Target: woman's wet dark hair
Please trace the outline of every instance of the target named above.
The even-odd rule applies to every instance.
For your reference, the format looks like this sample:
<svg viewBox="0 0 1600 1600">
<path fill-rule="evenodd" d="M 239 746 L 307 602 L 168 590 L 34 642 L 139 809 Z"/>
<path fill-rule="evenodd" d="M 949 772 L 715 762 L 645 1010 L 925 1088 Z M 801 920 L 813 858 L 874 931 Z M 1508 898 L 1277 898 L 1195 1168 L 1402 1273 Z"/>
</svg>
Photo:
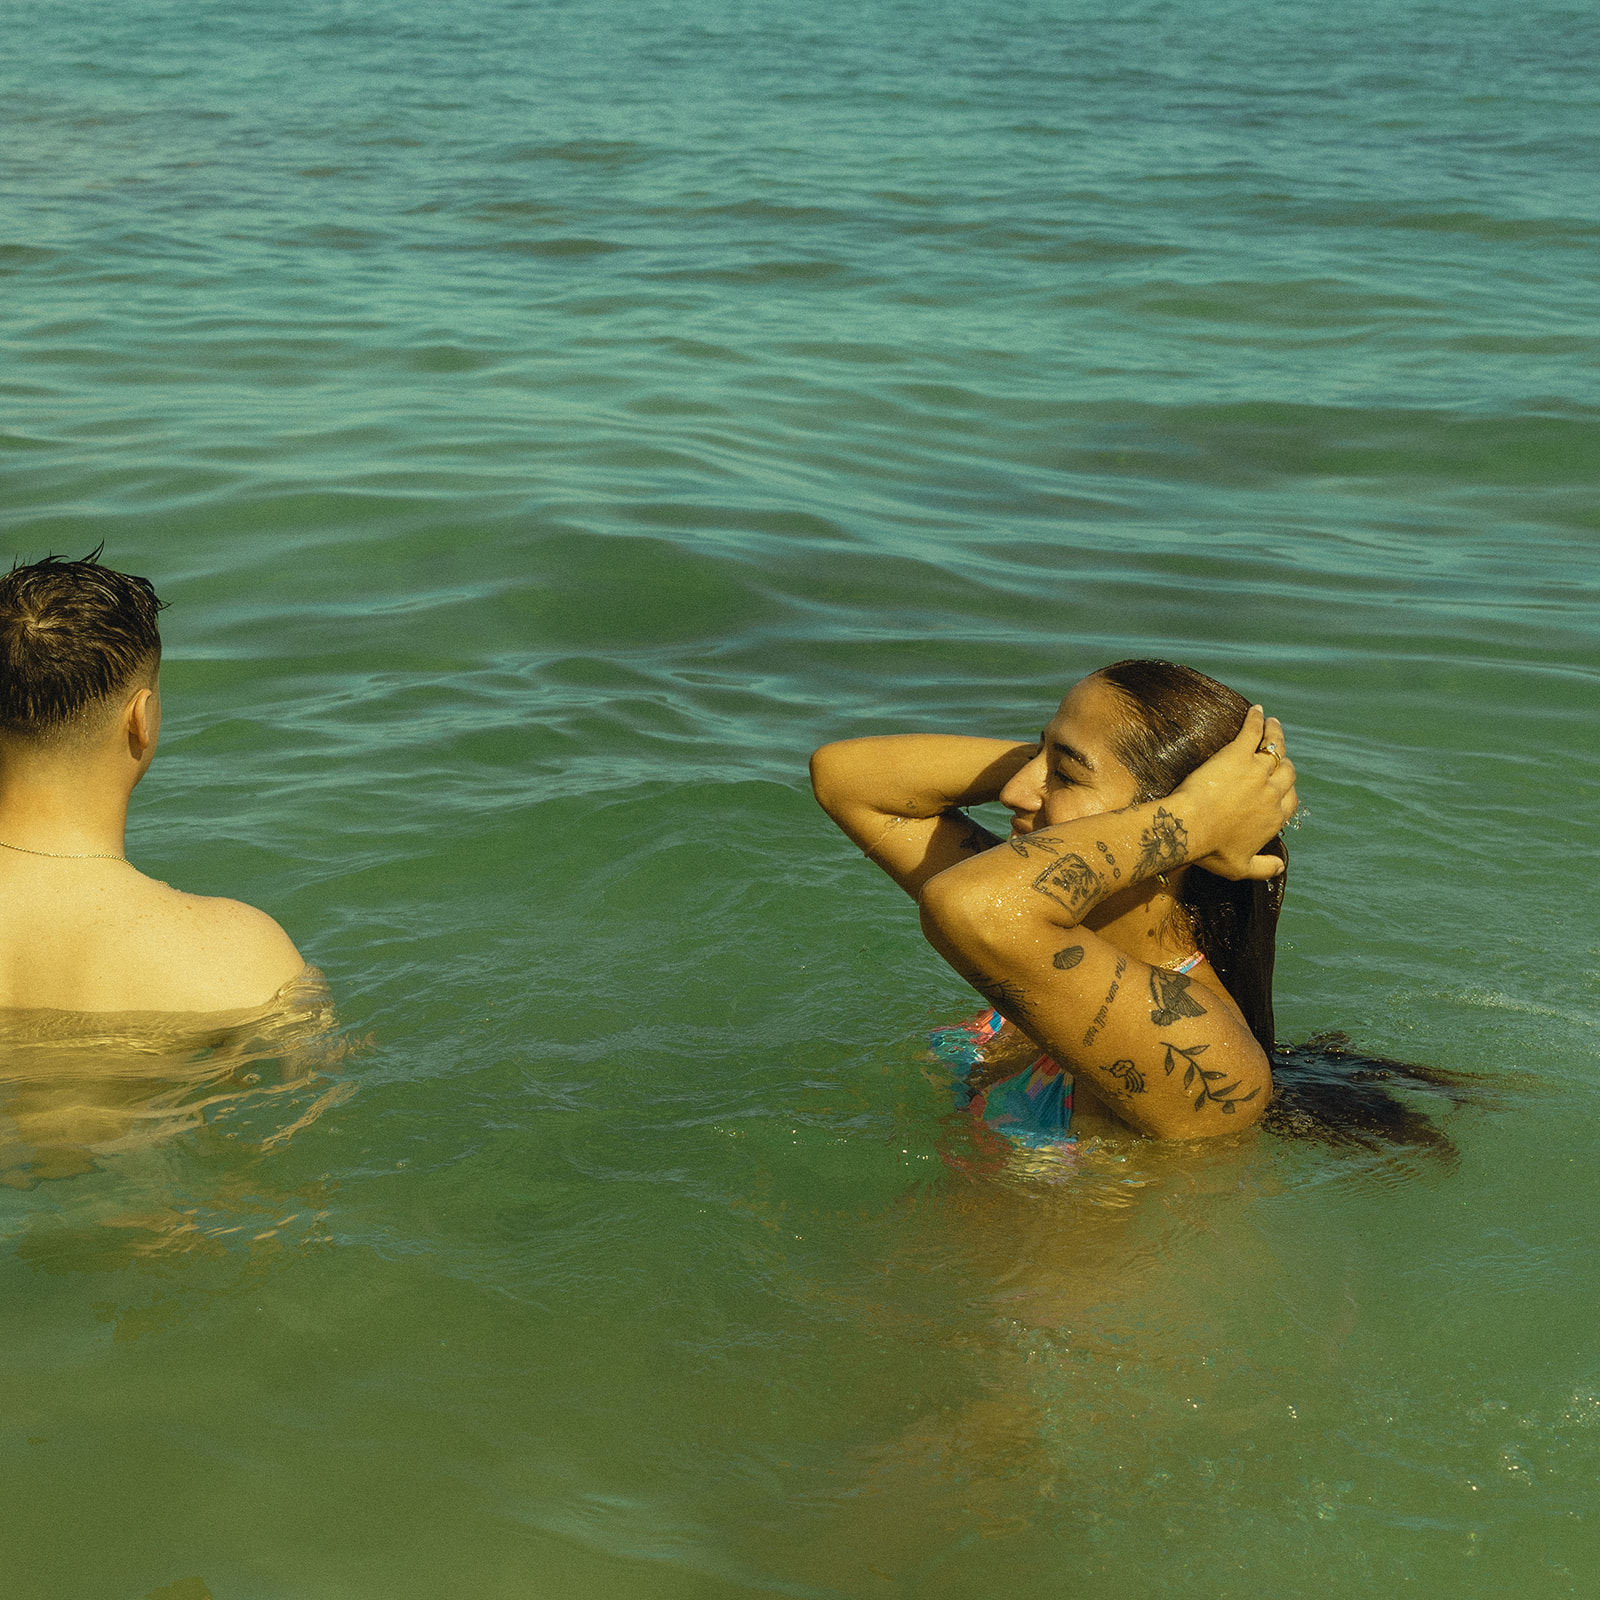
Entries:
<svg viewBox="0 0 1600 1600">
<path fill-rule="evenodd" d="M 1453 1164 L 1458 1154 L 1449 1136 L 1423 1111 L 1398 1098 L 1390 1086 L 1419 1091 L 1454 1105 L 1483 1105 L 1493 1098 L 1488 1084 L 1479 1077 L 1413 1065 L 1351 1051 L 1347 1034 L 1328 1031 L 1297 1045 L 1279 1047 L 1272 1060 L 1274 1095 L 1260 1126 L 1281 1136 L 1311 1138 L 1331 1145 L 1380 1151 L 1389 1146 L 1411 1147 Z"/>
<path fill-rule="evenodd" d="M 1284 871 L 1267 882 L 1225 880 L 1195 865 L 1186 872 L 1178 901 L 1189 917 L 1195 942 L 1235 1000 L 1273 1068 L 1274 1097 L 1261 1125 L 1283 1135 L 1379 1150 L 1386 1144 L 1420 1147 L 1453 1160 L 1454 1145 L 1428 1117 L 1391 1093 L 1390 1084 L 1446 1095 L 1454 1104 L 1481 1099 L 1471 1078 L 1349 1052 L 1344 1034 L 1322 1034 L 1299 1046 L 1281 1046 L 1276 1042 L 1272 995 L 1276 929 L 1288 875 L 1288 852 L 1279 837 L 1263 848 L 1284 860 Z M 1172 793 L 1189 773 L 1239 735 L 1251 705 L 1242 695 L 1192 668 L 1159 660 L 1132 659 L 1116 663 L 1093 674 L 1118 692 L 1127 714 L 1112 748 L 1139 786 L 1133 803 L 1155 801 Z"/>
</svg>

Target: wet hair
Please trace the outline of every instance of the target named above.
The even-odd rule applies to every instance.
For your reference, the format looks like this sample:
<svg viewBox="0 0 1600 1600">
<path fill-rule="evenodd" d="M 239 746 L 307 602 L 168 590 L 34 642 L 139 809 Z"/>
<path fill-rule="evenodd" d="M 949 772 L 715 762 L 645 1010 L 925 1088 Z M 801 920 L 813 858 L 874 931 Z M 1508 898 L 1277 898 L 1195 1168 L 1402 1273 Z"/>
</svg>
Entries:
<svg viewBox="0 0 1600 1600">
<path fill-rule="evenodd" d="M 52 556 L 28 565 L 17 564 L 0 581 L 0 734 L 40 741 L 83 727 L 110 698 L 153 673 L 162 653 L 157 617 L 163 606 L 148 580 L 100 565 L 98 548 L 79 561 Z"/>
<path fill-rule="evenodd" d="M 1350 1050 L 1347 1034 L 1327 1031 L 1294 1046 L 1280 1046 L 1272 1060 L 1273 1098 L 1261 1120 L 1261 1127 L 1282 1136 L 1314 1139 L 1333 1146 L 1379 1152 L 1390 1146 L 1419 1150 L 1452 1165 L 1458 1156 L 1453 1141 L 1424 1112 L 1397 1096 L 1395 1089 L 1407 1089 L 1446 1101 L 1449 1107 L 1489 1104 L 1495 1097 L 1487 1081 L 1481 1076 L 1413 1065 Z"/>
<path fill-rule="evenodd" d="M 1343 1034 L 1322 1034 L 1297 1047 L 1276 1042 L 1272 993 L 1276 929 L 1288 876 L 1288 854 L 1281 837 L 1262 847 L 1284 861 L 1284 871 L 1268 881 L 1229 881 L 1191 864 L 1183 878 L 1178 903 L 1188 917 L 1195 942 L 1237 1004 L 1273 1069 L 1274 1096 L 1261 1125 L 1284 1136 L 1317 1138 L 1326 1143 L 1375 1149 L 1386 1143 L 1424 1148 L 1453 1159 L 1455 1147 L 1428 1117 L 1393 1094 L 1391 1086 L 1417 1088 L 1445 1095 L 1454 1103 L 1483 1101 L 1473 1078 L 1350 1052 Z M 1189 773 L 1239 735 L 1251 705 L 1243 696 L 1195 669 L 1161 660 L 1121 660 L 1093 674 L 1117 692 L 1127 713 L 1111 747 L 1137 784 L 1134 804 L 1158 800 L 1172 793 Z"/>
</svg>

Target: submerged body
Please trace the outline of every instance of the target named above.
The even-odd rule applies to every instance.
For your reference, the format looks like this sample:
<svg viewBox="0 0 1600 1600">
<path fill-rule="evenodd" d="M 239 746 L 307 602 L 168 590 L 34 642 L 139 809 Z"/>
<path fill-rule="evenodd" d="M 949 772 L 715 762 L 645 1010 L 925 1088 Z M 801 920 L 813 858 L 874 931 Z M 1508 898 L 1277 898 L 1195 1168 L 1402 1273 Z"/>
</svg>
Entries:
<svg viewBox="0 0 1600 1600">
<path fill-rule="evenodd" d="M 94 554 L 80 561 L 46 560 L 0 575 L 0 1183 L 21 1184 L 85 1170 L 99 1154 L 145 1145 L 245 1097 L 275 1096 L 308 1084 L 313 1055 L 329 1056 L 327 989 L 272 917 L 241 902 L 184 893 L 140 872 L 126 860 L 124 838 L 130 797 L 155 756 L 161 724 L 159 602 L 148 581 L 101 566 Z M 281 1063 L 266 1087 L 252 1064 L 271 1058 Z"/>
<path fill-rule="evenodd" d="M 1261 885 L 1282 875 L 1281 853 L 1262 853 L 1296 808 L 1293 766 L 1282 757 L 1282 727 L 1211 680 L 1189 674 L 1218 693 L 1206 749 L 1193 756 L 1183 777 L 1155 799 L 1141 795 L 1153 785 L 1129 751 L 1129 696 L 1098 673 L 1071 690 L 1036 744 L 945 735 L 895 736 L 825 745 L 812 760 L 818 802 L 867 855 L 917 900 L 928 941 L 1013 1027 L 982 1046 L 974 1090 L 994 1101 L 994 1087 L 1036 1068 L 1040 1053 L 1072 1079 L 1074 1132 L 1130 1130 L 1156 1137 L 1195 1138 L 1236 1131 L 1260 1117 L 1271 1097 L 1270 963 L 1264 1025 L 1259 1003 L 1248 1018 L 1214 963 L 1195 961 L 1205 929 L 1187 907 L 1185 876 L 1197 867 L 1208 879 Z M 965 816 L 961 808 L 997 800 L 1014 812 L 1010 838 L 1000 841 Z"/>
<path fill-rule="evenodd" d="M 281 1142 L 353 1090 L 349 1083 L 326 1078 L 326 1070 L 343 1056 L 325 983 L 315 968 L 306 968 L 260 1006 L 190 1012 L 83 1010 L 41 1007 L 0 1008 L 0 1184 L 16 1187 L 89 1170 L 99 1157 L 148 1148 L 205 1122 L 226 1121 L 232 1135 L 245 1130 L 265 1148 Z"/>
</svg>

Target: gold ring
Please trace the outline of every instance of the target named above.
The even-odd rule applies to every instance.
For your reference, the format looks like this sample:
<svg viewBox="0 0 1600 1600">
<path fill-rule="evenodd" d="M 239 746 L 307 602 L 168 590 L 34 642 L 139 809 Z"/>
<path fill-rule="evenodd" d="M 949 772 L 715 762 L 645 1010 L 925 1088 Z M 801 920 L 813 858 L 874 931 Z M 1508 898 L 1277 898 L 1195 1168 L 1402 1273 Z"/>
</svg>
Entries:
<svg viewBox="0 0 1600 1600">
<path fill-rule="evenodd" d="M 1267 753 L 1273 756 L 1275 763 L 1280 762 L 1282 758 L 1275 743 L 1269 742 L 1259 747 L 1261 753 Z"/>
</svg>

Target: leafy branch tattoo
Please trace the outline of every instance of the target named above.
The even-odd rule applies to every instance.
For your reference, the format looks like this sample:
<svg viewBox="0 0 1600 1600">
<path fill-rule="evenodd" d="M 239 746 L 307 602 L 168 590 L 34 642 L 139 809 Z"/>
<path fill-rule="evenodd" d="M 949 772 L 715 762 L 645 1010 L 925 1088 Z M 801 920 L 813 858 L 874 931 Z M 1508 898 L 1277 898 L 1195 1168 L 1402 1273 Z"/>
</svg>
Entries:
<svg viewBox="0 0 1600 1600">
<path fill-rule="evenodd" d="M 1060 854 L 1059 847 L 1053 839 L 1046 837 L 1035 838 L 1030 835 L 1013 835 L 1006 840 L 1007 845 L 1015 854 L 1026 859 L 1033 850 L 1051 856 Z"/>
<path fill-rule="evenodd" d="M 1140 839 L 1140 855 L 1135 868 L 1135 878 L 1143 879 L 1183 864 L 1187 853 L 1187 831 L 1183 822 L 1164 808 L 1159 807 L 1149 827 L 1144 830 Z"/>
<path fill-rule="evenodd" d="M 1082 856 L 1072 853 L 1059 858 L 1037 876 L 1032 886 L 1036 892 L 1055 901 L 1075 915 L 1094 903 L 1104 894 L 1104 882 Z"/>
<path fill-rule="evenodd" d="M 1224 1072 L 1205 1069 L 1195 1059 L 1209 1049 L 1208 1043 L 1183 1048 L 1169 1041 L 1162 1041 L 1165 1052 L 1164 1072 L 1170 1078 L 1180 1060 L 1186 1064 L 1181 1088 L 1187 1091 L 1199 1083 L 1199 1092 L 1194 1102 L 1194 1109 L 1199 1112 L 1209 1101 L 1226 1114 L 1232 1114 L 1236 1105 L 1251 1101 L 1259 1092 L 1259 1086 L 1243 1096 L 1232 1094 L 1239 1086 L 1238 1080 L 1219 1089 L 1212 1086 L 1228 1075 Z"/>
<path fill-rule="evenodd" d="M 1150 987 L 1154 1008 L 1150 1014 L 1151 1021 L 1159 1027 L 1169 1027 L 1182 1018 L 1203 1016 L 1207 1009 L 1186 992 L 1191 984 L 1187 975 L 1158 968 L 1151 968 Z"/>
</svg>

